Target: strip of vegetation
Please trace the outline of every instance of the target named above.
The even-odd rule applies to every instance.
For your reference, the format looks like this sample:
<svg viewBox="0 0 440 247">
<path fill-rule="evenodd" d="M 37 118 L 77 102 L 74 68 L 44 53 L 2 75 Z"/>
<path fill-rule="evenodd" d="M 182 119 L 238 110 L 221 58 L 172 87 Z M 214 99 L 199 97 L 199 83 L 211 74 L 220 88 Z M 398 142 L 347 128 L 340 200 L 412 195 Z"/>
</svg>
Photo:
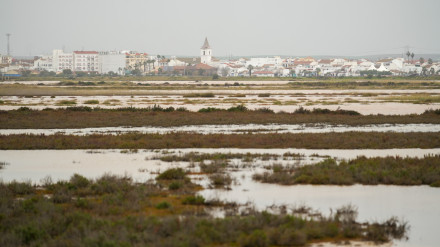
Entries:
<svg viewBox="0 0 440 247">
<path fill-rule="evenodd" d="M 75 100 L 62 100 L 60 101 L 59 101 L 55 104 L 58 105 L 62 106 L 65 105 L 75 105 L 77 104 Z"/>
<path fill-rule="evenodd" d="M 293 134 L 289 133 L 283 134 L 208 134 L 208 135 L 192 133 L 148 134 L 131 133 L 116 135 L 108 135 L 96 134 L 84 136 L 66 135 L 29 135 L 25 134 L 11 135 L 0 135 L 0 149 L 14 149 L 18 150 L 29 149 L 156 149 L 179 148 L 297 148 L 320 149 L 379 149 L 402 148 L 440 148 L 440 132 L 431 133 L 427 133 L 359 132 L 346 132 L 344 133 L 309 133 Z"/>
<path fill-rule="evenodd" d="M 76 174 L 68 181 L 60 181 L 53 183 L 48 177 L 38 189 L 29 183 L 12 182 L 8 183 L 0 182 L 0 236 L 0 246 L 64 246 L 68 245 L 81 246 L 218 246 L 304 246 L 313 241 L 362 240 L 382 243 L 397 239 L 406 238 L 408 224 L 393 217 L 384 222 L 360 223 L 356 221 L 357 213 L 355 208 L 346 206 L 336 210 L 336 214 L 328 217 L 321 216 L 312 218 L 287 213 L 275 214 L 264 211 L 249 210 L 246 215 L 231 215 L 224 218 L 214 218 L 206 213 L 212 203 L 206 201 L 203 197 L 195 195 L 192 183 L 184 183 L 187 190 L 168 190 L 161 184 L 162 178 L 155 183 L 134 183 L 131 178 L 106 175 L 95 180 L 91 180 Z M 239 205 L 229 205 L 236 210 Z"/>
<path fill-rule="evenodd" d="M 390 102 L 409 103 L 418 104 L 422 104 L 439 103 L 440 101 L 440 96 L 436 95 L 426 94 L 421 94 L 423 93 L 419 94 L 406 95 L 392 96 L 380 97 L 377 99 Z"/>
<path fill-rule="evenodd" d="M 350 185 L 357 183 L 361 184 L 370 185 L 384 184 L 391 185 L 429 185 L 435 187 L 440 187 L 440 155 L 426 156 L 423 158 L 407 158 L 395 157 L 373 158 L 359 157 L 353 160 L 347 161 L 343 161 L 338 164 L 334 159 L 327 159 L 317 164 L 299 167 L 289 167 L 273 166 L 272 171 L 253 175 L 253 179 L 266 183 L 274 183 L 287 185 L 302 184 Z"/>
<path fill-rule="evenodd" d="M 440 84 L 437 82 L 432 81 L 428 81 L 416 83 L 410 80 L 405 80 L 397 81 L 388 79 L 390 78 L 385 78 L 381 80 L 369 80 L 365 81 L 351 80 L 337 80 L 329 78 L 326 81 L 323 77 L 324 80 L 312 81 L 294 81 L 287 83 L 293 88 L 305 88 L 303 87 L 318 89 L 357 89 L 365 88 L 384 89 L 392 89 L 403 88 L 407 89 L 426 88 L 439 88 Z"/>
<path fill-rule="evenodd" d="M 132 108 L 132 107 L 113 109 L 93 108 L 85 106 L 77 107 L 68 107 L 64 109 L 53 109 L 49 108 L 39 111 L 23 107 L 16 110 L 6 111 L 0 111 L 0 128 L 5 129 L 15 128 L 19 129 L 28 128 L 75 128 L 131 126 L 135 127 L 146 126 L 167 126 L 231 124 L 296 124 L 315 123 L 340 124 L 354 126 L 372 124 L 410 124 L 425 123 L 440 124 L 439 110 L 431 110 L 419 115 L 375 115 L 363 116 L 351 111 L 347 111 L 339 109 L 334 111 L 322 109 L 307 110 L 299 107 L 295 113 L 274 113 L 271 109 L 263 108 L 252 111 L 243 106 L 232 107 L 226 110 L 215 108 L 204 108 L 197 112 L 188 112 L 186 108 L 163 107 L 155 105 L 147 108 Z"/>
<path fill-rule="evenodd" d="M 190 94 L 184 94 L 183 97 L 188 98 L 212 98 L 216 96 L 212 93 L 192 93 Z"/>
<path fill-rule="evenodd" d="M 83 102 L 85 103 L 83 104 L 99 104 L 100 103 L 99 100 L 88 100 Z"/>
<path fill-rule="evenodd" d="M 182 154 L 178 155 L 174 154 L 170 155 L 161 155 L 154 158 L 167 162 L 175 162 L 179 161 L 192 162 L 202 162 L 208 160 L 212 161 L 221 160 L 240 159 L 245 162 L 249 162 L 255 159 L 267 160 L 276 159 L 280 156 L 276 154 L 264 153 L 207 153 L 189 152 Z M 287 152 L 283 154 L 283 157 L 300 157 L 304 155 L 292 153 Z"/>
</svg>

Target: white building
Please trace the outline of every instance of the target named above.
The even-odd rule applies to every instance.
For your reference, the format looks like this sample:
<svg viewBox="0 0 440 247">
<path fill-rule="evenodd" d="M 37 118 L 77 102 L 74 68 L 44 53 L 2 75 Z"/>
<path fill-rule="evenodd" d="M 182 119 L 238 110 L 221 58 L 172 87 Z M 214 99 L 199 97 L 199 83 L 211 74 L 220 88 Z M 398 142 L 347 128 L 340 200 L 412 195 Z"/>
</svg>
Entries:
<svg viewBox="0 0 440 247">
<path fill-rule="evenodd" d="M 188 64 L 184 62 L 179 60 L 175 57 L 171 57 L 171 59 L 167 62 L 167 66 L 185 66 Z"/>
<path fill-rule="evenodd" d="M 276 56 L 274 57 L 265 57 L 261 58 L 261 57 L 256 58 L 252 58 L 248 61 L 246 63 L 246 67 L 250 65 L 251 65 L 254 67 L 262 67 L 269 64 L 274 66 L 275 67 L 281 67 L 283 64 L 283 59 L 280 58 L 282 57 Z"/>
<path fill-rule="evenodd" d="M 73 71 L 73 54 L 71 53 L 65 53 L 61 50 L 53 50 L 52 54 L 52 58 L 53 70 L 56 72 L 61 72 L 66 69 L 71 69 L 69 70 Z"/>
<path fill-rule="evenodd" d="M 201 48 L 201 63 L 206 64 L 207 64 L 211 63 L 212 59 L 212 50 L 208 42 L 207 38 L 205 38 L 205 41 L 202 47 Z"/>
<path fill-rule="evenodd" d="M 99 56 L 98 52 L 94 51 L 74 51 L 73 54 L 73 70 L 76 72 L 99 72 Z"/>
<path fill-rule="evenodd" d="M 45 71 L 44 70 L 51 72 L 54 71 L 53 62 L 52 56 L 43 56 L 41 57 L 40 57 L 34 61 L 33 69 L 41 71 Z"/>
<path fill-rule="evenodd" d="M 0 64 L 8 65 L 12 63 L 12 58 L 11 56 L 3 55 L 0 54 Z"/>
<path fill-rule="evenodd" d="M 105 52 L 99 52 L 99 67 L 98 72 L 101 74 L 106 74 L 110 72 L 113 72 L 122 75 L 125 73 L 126 59 L 126 54 L 121 52 L 115 51 L 109 51 Z"/>
</svg>

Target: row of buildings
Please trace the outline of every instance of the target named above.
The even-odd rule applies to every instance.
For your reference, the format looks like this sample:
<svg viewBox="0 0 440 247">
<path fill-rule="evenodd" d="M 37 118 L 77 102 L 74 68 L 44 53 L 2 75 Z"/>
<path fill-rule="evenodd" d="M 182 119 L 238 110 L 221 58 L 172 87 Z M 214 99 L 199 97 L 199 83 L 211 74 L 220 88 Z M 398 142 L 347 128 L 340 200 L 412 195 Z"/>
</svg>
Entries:
<svg viewBox="0 0 440 247">
<path fill-rule="evenodd" d="M 0 70 L 4 73 L 11 70 L 20 71 L 27 70 L 36 73 L 43 71 L 59 73 L 76 73 L 113 74 L 123 75 L 130 74 L 141 75 L 150 74 L 187 75 L 217 75 L 225 77 L 245 76 L 268 77 L 313 76 L 345 77 L 352 76 L 362 76 L 372 74 L 395 75 L 403 76 L 416 74 L 431 75 L 440 74 L 440 63 L 430 60 L 406 60 L 402 58 L 388 58 L 376 61 L 370 61 L 366 59 L 355 59 L 357 60 L 339 58 L 331 59 L 315 59 L 311 57 L 293 58 L 283 58 L 279 56 L 235 59 L 216 59 L 213 55 L 212 50 L 206 38 L 200 50 L 200 57 L 190 58 L 165 57 L 158 55 L 152 55 L 131 51 L 107 51 L 103 52 L 93 51 L 75 51 L 71 53 L 66 53 L 62 50 L 55 50 L 49 55 L 36 57 L 30 61 L 16 61 L 8 56 L 1 56 Z"/>
</svg>

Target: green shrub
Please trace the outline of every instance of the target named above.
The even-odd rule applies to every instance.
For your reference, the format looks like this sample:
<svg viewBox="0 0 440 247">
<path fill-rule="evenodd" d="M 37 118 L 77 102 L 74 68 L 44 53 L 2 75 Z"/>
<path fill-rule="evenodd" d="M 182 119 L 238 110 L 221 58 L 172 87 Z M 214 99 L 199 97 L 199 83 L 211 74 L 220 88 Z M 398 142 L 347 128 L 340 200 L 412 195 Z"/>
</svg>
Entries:
<svg viewBox="0 0 440 247">
<path fill-rule="evenodd" d="M 184 198 L 182 202 L 183 204 L 194 205 L 203 205 L 205 202 L 205 198 L 203 196 L 197 195 L 196 196 L 192 195 Z"/>
<path fill-rule="evenodd" d="M 61 100 L 57 102 L 57 105 L 75 105 L 76 103 L 76 101 L 74 100 Z"/>
<path fill-rule="evenodd" d="M 76 188 L 83 188 L 87 187 L 90 183 L 90 181 L 86 178 L 85 177 L 78 174 L 74 174 L 70 179 L 70 183 Z"/>
<path fill-rule="evenodd" d="M 246 236 L 242 236 L 239 240 L 239 242 L 240 246 L 245 247 L 264 247 L 269 246 L 269 242 L 267 237 L 264 231 L 262 230 L 254 230 L 251 234 Z"/>
<path fill-rule="evenodd" d="M 162 202 L 158 203 L 155 207 L 158 209 L 167 209 L 171 208 L 171 204 L 167 202 Z"/>
<path fill-rule="evenodd" d="M 32 225 L 25 225 L 27 226 L 22 226 L 16 229 L 17 236 L 18 235 L 19 235 L 22 241 L 22 243 L 28 245 L 35 241 L 40 239 L 44 237 L 46 234 L 42 228 L 38 226 Z"/>
<path fill-rule="evenodd" d="M 181 188 L 182 187 L 182 183 L 177 181 L 172 181 L 174 182 L 170 183 L 169 187 L 168 185 L 169 190 L 177 190 Z"/>
<path fill-rule="evenodd" d="M 7 186 L 10 191 L 14 194 L 19 195 L 24 195 L 31 194 L 35 192 L 35 188 L 32 185 L 30 181 L 24 182 L 18 182 L 14 180 L 7 185 Z"/>
<path fill-rule="evenodd" d="M 249 110 L 248 108 L 243 105 L 239 105 L 237 106 L 231 107 L 227 109 L 227 111 L 232 112 L 245 112 Z"/>
<path fill-rule="evenodd" d="M 209 175 L 210 182 L 211 180 L 211 185 L 215 186 L 213 187 L 218 187 L 229 186 L 232 182 L 232 178 L 227 174 L 214 174 L 210 176 Z"/>
<path fill-rule="evenodd" d="M 210 112 L 223 111 L 221 110 L 223 109 L 211 107 L 206 107 L 208 108 L 202 108 L 197 111 L 203 113 Z"/>
<path fill-rule="evenodd" d="M 184 170 L 181 168 L 171 168 L 163 172 L 156 177 L 157 180 L 177 180 L 184 179 L 186 175 Z"/>
<path fill-rule="evenodd" d="M 101 103 L 97 100 L 88 100 L 83 103 L 85 104 L 97 104 Z"/>
</svg>

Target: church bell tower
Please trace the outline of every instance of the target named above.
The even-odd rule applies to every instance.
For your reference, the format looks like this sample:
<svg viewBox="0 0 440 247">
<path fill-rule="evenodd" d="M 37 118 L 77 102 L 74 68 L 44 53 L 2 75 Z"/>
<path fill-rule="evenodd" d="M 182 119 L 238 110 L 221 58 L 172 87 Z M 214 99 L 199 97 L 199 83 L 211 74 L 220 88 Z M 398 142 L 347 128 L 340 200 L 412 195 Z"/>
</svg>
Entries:
<svg viewBox="0 0 440 247">
<path fill-rule="evenodd" d="M 201 63 L 205 64 L 209 64 L 211 62 L 212 54 L 212 50 L 206 37 L 203 46 L 201 48 Z"/>
</svg>

